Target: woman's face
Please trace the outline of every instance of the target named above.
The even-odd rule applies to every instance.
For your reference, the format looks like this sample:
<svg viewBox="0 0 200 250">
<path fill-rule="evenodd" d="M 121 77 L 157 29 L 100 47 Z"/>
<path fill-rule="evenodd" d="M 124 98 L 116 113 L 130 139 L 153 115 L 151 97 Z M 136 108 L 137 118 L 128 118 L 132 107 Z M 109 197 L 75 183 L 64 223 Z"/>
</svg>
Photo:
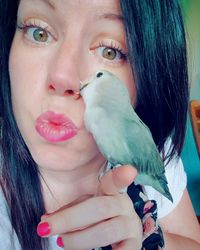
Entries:
<svg viewBox="0 0 200 250">
<path fill-rule="evenodd" d="M 12 102 L 15 116 L 22 135 L 35 161 L 40 167 L 55 170 L 71 170 L 95 161 L 101 162 L 103 158 L 99 151 L 91 134 L 85 129 L 83 117 L 85 107 L 82 98 L 77 99 L 70 91 L 78 91 L 82 81 L 98 70 L 103 69 L 109 70 L 120 77 L 128 87 L 133 103 L 135 99 L 135 89 L 130 66 L 126 58 L 127 50 L 123 25 L 118 0 L 86 0 L 82 1 L 74 0 L 21 0 L 18 12 L 17 28 L 10 53 L 9 65 L 11 84 Z"/>
</svg>

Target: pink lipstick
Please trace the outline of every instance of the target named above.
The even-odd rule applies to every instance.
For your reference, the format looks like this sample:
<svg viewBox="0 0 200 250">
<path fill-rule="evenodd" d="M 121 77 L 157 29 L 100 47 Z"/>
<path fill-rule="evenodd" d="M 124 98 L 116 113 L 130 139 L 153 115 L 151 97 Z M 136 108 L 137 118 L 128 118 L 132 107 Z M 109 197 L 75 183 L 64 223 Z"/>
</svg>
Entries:
<svg viewBox="0 0 200 250">
<path fill-rule="evenodd" d="M 36 121 L 35 127 L 37 132 L 45 139 L 50 142 L 53 143 L 65 141 L 70 139 L 76 135 L 78 131 L 78 129 L 74 123 L 67 117 L 63 114 L 58 114 L 54 112 L 50 111 L 47 111 L 39 116 Z"/>
</svg>

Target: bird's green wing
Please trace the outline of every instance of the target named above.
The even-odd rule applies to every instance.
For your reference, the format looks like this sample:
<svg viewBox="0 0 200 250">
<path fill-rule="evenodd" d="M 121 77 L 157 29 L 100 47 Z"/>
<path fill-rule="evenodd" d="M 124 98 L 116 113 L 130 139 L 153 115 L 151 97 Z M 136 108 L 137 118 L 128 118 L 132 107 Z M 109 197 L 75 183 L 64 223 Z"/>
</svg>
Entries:
<svg viewBox="0 0 200 250">
<path fill-rule="evenodd" d="M 126 148 L 128 148 L 128 152 L 129 156 L 132 160 L 133 164 L 138 168 L 139 172 L 149 174 L 159 174 L 163 172 L 164 170 L 164 165 L 160 155 L 156 146 L 153 139 L 149 129 L 141 120 L 130 119 L 129 117 L 125 117 L 124 120 L 124 137 L 125 135 Z"/>
</svg>

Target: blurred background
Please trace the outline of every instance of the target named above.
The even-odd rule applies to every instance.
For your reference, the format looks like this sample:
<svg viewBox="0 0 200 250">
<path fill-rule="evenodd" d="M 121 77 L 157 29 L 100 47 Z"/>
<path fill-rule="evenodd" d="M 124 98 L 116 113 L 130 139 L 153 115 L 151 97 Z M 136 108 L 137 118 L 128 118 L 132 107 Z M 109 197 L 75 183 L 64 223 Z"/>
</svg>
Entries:
<svg viewBox="0 0 200 250">
<path fill-rule="evenodd" d="M 189 68 L 189 73 L 191 85 L 190 101 L 194 99 L 200 101 L 200 0 L 180 0 L 182 5 L 186 28 L 188 48 Z M 182 154 L 182 158 L 188 178 L 188 189 L 196 214 L 200 216 L 200 159 L 197 152 L 197 149 L 194 138 L 190 118 L 188 115 L 187 131 L 186 134 L 186 138 L 184 148 Z"/>
</svg>

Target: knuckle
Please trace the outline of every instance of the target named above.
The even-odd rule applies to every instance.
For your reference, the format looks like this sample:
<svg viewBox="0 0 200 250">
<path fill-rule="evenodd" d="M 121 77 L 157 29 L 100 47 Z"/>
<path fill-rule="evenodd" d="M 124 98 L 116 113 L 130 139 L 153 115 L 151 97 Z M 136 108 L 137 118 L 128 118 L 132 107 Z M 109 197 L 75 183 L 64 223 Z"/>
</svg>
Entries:
<svg viewBox="0 0 200 250">
<path fill-rule="evenodd" d="M 117 241 L 119 237 L 119 233 L 120 231 L 118 227 L 117 228 L 116 224 L 111 221 L 105 225 L 104 230 L 104 239 L 107 244 L 111 244 Z"/>
<path fill-rule="evenodd" d="M 97 202 L 95 207 L 95 211 L 98 215 L 98 217 L 104 219 L 109 218 L 109 217 L 114 215 L 116 212 L 114 206 L 115 208 L 115 206 L 111 198 L 109 197 L 105 197 L 105 196 L 103 197 L 99 197 L 98 202 Z"/>
<path fill-rule="evenodd" d="M 113 235 L 115 235 L 120 241 L 125 239 L 132 238 L 134 234 L 134 223 L 132 223 L 131 218 L 127 216 L 119 216 L 117 219 L 115 227 L 112 231 Z"/>
<path fill-rule="evenodd" d="M 117 194 L 119 195 L 111 196 L 106 196 L 98 197 L 98 199 L 96 200 L 94 209 L 99 218 L 104 219 L 120 215 L 132 215 L 135 210 L 134 209 L 133 204 L 130 198 L 127 194 Z"/>
<path fill-rule="evenodd" d="M 124 231 L 126 238 L 130 238 L 135 237 L 135 228 L 137 228 L 137 226 L 136 226 L 134 218 L 131 218 L 126 216 L 126 217 L 123 218 L 123 223 L 122 227 L 124 228 L 123 232 Z"/>
<path fill-rule="evenodd" d="M 106 242 L 110 244 L 118 242 L 126 239 L 131 238 L 135 236 L 134 231 L 134 223 L 130 222 L 130 217 L 126 216 L 121 216 L 109 221 L 104 228 Z"/>
<path fill-rule="evenodd" d="M 122 215 L 126 215 L 131 214 L 133 213 L 134 209 L 132 201 L 128 195 L 126 194 L 123 194 L 119 195 L 121 203 L 120 201 L 120 210 Z"/>
<path fill-rule="evenodd" d="M 139 216 L 134 215 L 130 218 L 129 219 L 129 234 L 130 232 L 129 237 L 132 238 L 136 238 L 140 241 L 142 241 L 143 233 L 143 229 L 141 219 L 140 220 Z"/>
<path fill-rule="evenodd" d="M 136 216 L 121 216 L 120 221 L 120 228 L 123 233 L 122 238 L 123 236 L 123 239 L 137 238 L 138 239 L 142 238 L 143 232 L 142 225 L 140 219 L 135 217 Z"/>
</svg>

